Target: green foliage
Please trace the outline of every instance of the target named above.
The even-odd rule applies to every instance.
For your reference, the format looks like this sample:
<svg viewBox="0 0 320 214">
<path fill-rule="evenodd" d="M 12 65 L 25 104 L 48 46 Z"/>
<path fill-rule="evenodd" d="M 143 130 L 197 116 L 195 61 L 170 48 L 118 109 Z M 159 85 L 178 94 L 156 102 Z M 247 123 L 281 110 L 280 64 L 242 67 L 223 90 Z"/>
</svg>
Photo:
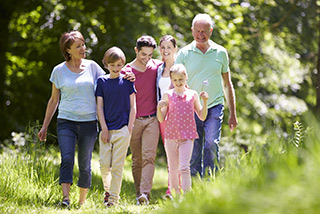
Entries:
<svg viewBox="0 0 320 214">
<path fill-rule="evenodd" d="M 16 145 L 15 149 L 11 148 L 5 148 L 0 155 L 0 172 L 2 176 L 0 182 L 0 213 L 97 213 L 220 213 L 271 213 L 280 214 L 317 213 L 320 208 L 318 200 L 320 196 L 320 186 L 318 181 L 320 174 L 319 166 L 320 162 L 320 143 L 319 122 L 311 119 L 313 115 L 307 115 L 307 123 L 295 122 L 293 128 L 295 134 L 290 141 L 272 131 L 263 142 L 260 138 L 252 138 L 248 152 L 236 152 L 234 156 L 229 155 L 225 157 L 224 163 L 215 177 L 208 177 L 201 180 L 193 178 L 193 190 L 180 197 L 176 197 L 172 202 L 161 199 L 167 187 L 167 168 L 156 166 L 151 202 L 150 206 L 135 206 L 135 193 L 131 169 L 131 155 L 126 158 L 122 187 L 120 204 L 112 208 L 106 208 L 101 204 L 104 192 L 100 176 L 98 154 L 94 152 L 92 164 L 93 172 L 92 186 L 88 194 L 86 204 L 80 210 L 77 206 L 78 190 L 75 184 L 71 188 L 71 210 L 63 210 L 58 204 L 62 197 L 60 188 L 58 184 L 59 154 L 55 147 L 48 147 L 35 141 L 33 126 L 26 133 L 14 135 L 16 142 L 21 142 L 23 136 L 25 140 L 23 146 Z M 75 178 L 78 174 L 77 166 L 75 166 Z M 294 145 L 293 141 L 299 142 L 299 146 Z"/>
<path fill-rule="evenodd" d="M 301 115 L 308 110 L 314 110 L 315 102 L 315 67 L 319 29 L 319 1 L 306 0 L 290 1 L 237 1 L 233 0 L 223 1 L 189 0 L 181 1 L 125 0 L 113 1 L 109 0 L 85 1 L 56 0 L 44 1 L 27 0 L 13 6 L 8 0 L 4 0 L 1 4 L 6 9 L 4 14 L 9 14 L 0 20 L 6 28 L 2 28 L 0 40 L 0 57 L 1 71 L 0 92 L 1 108 L 0 115 L 4 124 L 0 132 L 0 143 L 9 138 L 12 132 L 23 131 L 28 121 L 43 120 L 46 105 L 51 93 L 51 84 L 48 80 L 53 67 L 64 60 L 59 51 L 58 41 L 63 31 L 80 30 L 86 39 L 88 57 L 102 65 L 101 60 L 104 53 L 110 46 L 118 46 L 125 52 L 128 62 L 136 57 L 133 48 L 137 38 L 143 34 L 150 34 L 158 41 L 165 34 L 173 34 L 178 40 L 178 46 L 181 47 L 192 41 L 191 22 L 196 13 L 209 13 L 216 22 L 211 39 L 227 48 L 229 55 L 232 80 L 236 91 L 238 126 L 239 133 L 228 134 L 226 125 L 223 126 L 223 136 L 237 135 L 237 139 L 248 140 L 247 136 L 257 135 L 264 136 L 272 128 L 285 135 L 291 136 L 293 122 L 301 119 Z M 55 118 L 48 129 L 50 133 L 55 134 Z M 228 120 L 228 111 L 226 111 L 224 125 Z M 160 58 L 157 50 L 153 57 Z"/>
<path fill-rule="evenodd" d="M 268 136 L 267 143 L 262 144 L 255 142 L 248 153 L 244 154 L 238 158 L 228 158 L 225 166 L 213 182 L 195 180 L 193 184 L 193 192 L 186 194 L 181 200 L 177 199 L 172 203 L 166 203 L 164 208 L 159 209 L 158 213 L 277 213 L 282 214 L 291 213 L 317 213 L 320 207 L 318 201 L 315 199 L 319 197 L 319 188 L 318 180 L 320 173 L 319 166 L 319 145 L 320 139 L 318 133 L 312 132 L 304 142 L 307 147 L 297 147 L 289 141 L 279 138 L 276 133 Z M 297 128 L 296 133 L 301 132 L 301 123 L 296 123 L 295 128 Z M 314 128 L 318 128 L 320 124 L 313 124 Z"/>
</svg>

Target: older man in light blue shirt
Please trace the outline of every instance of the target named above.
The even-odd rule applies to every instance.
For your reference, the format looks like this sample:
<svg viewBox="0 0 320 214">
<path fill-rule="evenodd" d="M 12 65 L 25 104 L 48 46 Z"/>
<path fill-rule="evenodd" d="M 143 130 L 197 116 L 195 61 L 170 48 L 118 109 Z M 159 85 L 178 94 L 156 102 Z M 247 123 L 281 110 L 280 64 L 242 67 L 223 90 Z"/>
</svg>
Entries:
<svg viewBox="0 0 320 214">
<path fill-rule="evenodd" d="M 191 173 L 193 177 L 198 173 L 203 176 L 207 170 L 212 171 L 217 169 L 217 164 L 219 161 L 219 143 L 220 139 L 224 105 L 224 90 L 227 102 L 230 112 L 229 121 L 229 127 L 232 132 L 237 125 L 235 98 L 234 89 L 232 84 L 230 75 L 228 54 L 225 48 L 210 40 L 213 28 L 213 22 L 211 18 L 208 14 L 197 14 L 193 20 L 191 29 L 194 41 L 179 51 L 175 64 L 184 64 L 187 70 L 188 76 L 188 84 L 190 88 L 196 90 L 198 93 L 203 90 L 207 91 L 209 95 L 208 106 L 208 115 L 205 121 L 201 121 L 196 116 L 197 128 L 199 139 L 195 139 L 191 163 Z"/>
</svg>

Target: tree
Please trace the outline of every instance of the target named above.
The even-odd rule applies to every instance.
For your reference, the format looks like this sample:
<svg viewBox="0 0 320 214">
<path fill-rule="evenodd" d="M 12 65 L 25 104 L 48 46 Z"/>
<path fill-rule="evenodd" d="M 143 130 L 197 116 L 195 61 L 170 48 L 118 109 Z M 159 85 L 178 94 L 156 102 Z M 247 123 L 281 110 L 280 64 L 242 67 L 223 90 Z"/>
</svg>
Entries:
<svg viewBox="0 0 320 214">
<path fill-rule="evenodd" d="M 212 39 L 228 49 L 232 78 L 236 91 L 240 133 L 264 135 L 268 132 L 268 127 L 276 128 L 281 133 L 290 131 L 293 123 L 308 109 L 315 110 L 317 94 L 315 89 L 316 81 L 314 77 L 319 36 L 319 11 L 319 1 L 303 0 L 266 1 L 262 0 L 253 1 L 233 0 L 218 1 L 196 0 L 164 0 L 160 1 L 144 0 L 106 0 L 86 1 L 56 0 L 47 1 L 27 0 L 22 2 L 3 0 L 0 4 L 1 25 L 8 28 L 2 28 L 0 42 L 1 51 L 0 56 L 1 70 L 0 75 L 1 107 L 0 116 L 5 123 L 0 132 L 0 142 L 10 137 L 10 132 L 24 130 L 29 121 L 42 120 L 51 89 L 49 79 L 52 68 L 63 60 L 59 50 L 58 40 L 63 32 L 74 30 L 80 30 L 86 39 L 88 57 L 96 61 L 102 66 L 101 60 L 105 50 L 112 46 L 119 46 L 125 53 L 129 62 L 135 57 L 134 48 L 136 39 L 143 34 L 150 34 L 158 41 L 164 34 L 171 34 L 177 37 L 179 48 L 192 41 L 191 24 L 196 13 L 207 13 L 213 17 L 215 24 Z M 55 124 L 53 120 L 49 131 L 55 134 Z M 156 51 L 154 57 L 160 57 Z"/>
</svg>

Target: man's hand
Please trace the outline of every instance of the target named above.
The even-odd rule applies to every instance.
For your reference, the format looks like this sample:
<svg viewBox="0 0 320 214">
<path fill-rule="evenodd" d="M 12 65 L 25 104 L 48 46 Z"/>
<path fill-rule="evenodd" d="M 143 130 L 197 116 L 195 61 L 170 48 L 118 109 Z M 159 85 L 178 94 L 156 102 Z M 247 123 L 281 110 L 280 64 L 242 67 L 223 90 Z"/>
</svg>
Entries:
<svg viewBox="0 0 320 214">
<path fill-rule="evenodd" d="M 130 72 L 124 72 L 121 74 L 124 74 L 124 77 L 123 78 L 128 80 L 132 82 L 136 81 L 135 80 L 135 76 L 134 73 Z"/>
</svg>

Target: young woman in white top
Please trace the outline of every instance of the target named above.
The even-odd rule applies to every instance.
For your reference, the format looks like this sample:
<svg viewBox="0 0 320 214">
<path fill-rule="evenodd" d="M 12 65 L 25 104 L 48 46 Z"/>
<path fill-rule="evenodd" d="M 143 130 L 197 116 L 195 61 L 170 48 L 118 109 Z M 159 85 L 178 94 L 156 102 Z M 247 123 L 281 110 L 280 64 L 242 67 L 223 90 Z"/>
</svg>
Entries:
<svg viewBox="0 0 320 214">
<path fill-rule="evenodd" d="M 158 102 L 160 101 L 163 96 L 164 92 L 170 89 L 170 87 L 173 88 L 171 83 L 170 74 L 170 68 L 174 65 L 175 61 L 175 56 L 177 51 L 177 47 L 176 40 L 173 36 L 169 35 L 164 35 L 160 40 L 159 46 L 160 48 L 160 53 L 162 58 L 163 64 L 159 66 L 158 70 L 157 79 L 157 96 Z M 164 143 L 164 140 L 163 135 L 164 137 L 165 122 L 161 123 L 160 124 L 160 131 L 163 143 Z M 165 198 L 172 198 L 169 187 L 169 181 L 168 184 L 168 188 L 165 195 Z"/>
</svg>

